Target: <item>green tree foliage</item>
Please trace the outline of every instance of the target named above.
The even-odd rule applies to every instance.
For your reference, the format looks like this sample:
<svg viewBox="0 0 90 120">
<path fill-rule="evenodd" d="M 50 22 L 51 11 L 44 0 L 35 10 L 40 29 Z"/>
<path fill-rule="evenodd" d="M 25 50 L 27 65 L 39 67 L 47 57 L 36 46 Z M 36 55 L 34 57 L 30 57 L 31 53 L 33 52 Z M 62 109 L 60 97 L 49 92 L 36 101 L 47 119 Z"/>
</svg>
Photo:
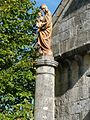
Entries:
<svg viewBox="0 0 90 120">
<path fill-rule="evenodd" d="M 27 0 L 0 0 L 0 48 L 0 120 L 15 120 L 13 119 L 20 120 L 33 120 L 33 106 L 35 83 L 35 69 L 34 65 L 37 55 L 36 51 L 33 47 L 34 44 L 37 36 L 36 35 L 34 27 L 35 25 L 38 8 L 35 8 L 35 1 Z"/>
</svg>

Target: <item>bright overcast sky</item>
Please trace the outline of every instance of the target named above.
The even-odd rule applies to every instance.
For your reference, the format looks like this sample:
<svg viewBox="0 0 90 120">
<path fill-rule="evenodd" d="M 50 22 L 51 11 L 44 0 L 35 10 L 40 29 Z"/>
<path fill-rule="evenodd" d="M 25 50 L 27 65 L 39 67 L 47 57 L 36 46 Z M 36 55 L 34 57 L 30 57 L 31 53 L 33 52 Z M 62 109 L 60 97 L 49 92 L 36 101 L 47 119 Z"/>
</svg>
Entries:
<svg viewBox="0 0 90 120">
<path fill-rule="evenodd" d="M 43 5 L 43 3 L 47 5 L 52 14 L 53 14 L 55 10 L 61 1 L 62 0 L 36 0 L 37 6 L 39 7 L 42 3 Z"/>
</svg>

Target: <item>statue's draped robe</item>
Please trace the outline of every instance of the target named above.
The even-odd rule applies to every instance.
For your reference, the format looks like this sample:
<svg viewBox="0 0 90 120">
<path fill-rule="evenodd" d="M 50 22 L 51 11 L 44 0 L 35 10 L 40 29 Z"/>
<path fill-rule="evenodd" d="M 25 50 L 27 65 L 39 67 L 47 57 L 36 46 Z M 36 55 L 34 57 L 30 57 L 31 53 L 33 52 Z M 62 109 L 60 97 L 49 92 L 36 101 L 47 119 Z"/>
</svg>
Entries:
<svg viewBox="0 0 90 120">
<path fill-rule="evenodd" d="M 52 16 L 49 10 L 45 15 L 44 18 L 43 23 L 44 24 L 40 26 L 39 29 L 38 43 L 40 45 L 41 51 L 42 53 L 48 55 L 52 55 L 51 45 L 51 41 L 52 27 Z"/>
</svg>

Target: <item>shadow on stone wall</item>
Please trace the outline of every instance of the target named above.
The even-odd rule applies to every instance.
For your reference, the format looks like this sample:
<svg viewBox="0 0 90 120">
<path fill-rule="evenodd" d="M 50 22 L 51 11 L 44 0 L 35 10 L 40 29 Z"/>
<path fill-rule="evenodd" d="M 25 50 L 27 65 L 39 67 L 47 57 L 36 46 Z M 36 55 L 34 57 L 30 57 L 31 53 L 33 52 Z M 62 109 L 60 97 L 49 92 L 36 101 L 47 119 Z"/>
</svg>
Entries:
<svg viewBox="0 0 90 120">
<path fill-rule="evenodd" d="M 78 61 L 78 57 L 76 62 L 74 59 L 67 60 L 64 60 L 60 61 L 60 63 L 57 69 L 56 68 L 56 73 L 55 88 L 55 97 L 60 97 L 66 93 L 67 91 L 72 89 L 76 87 L 80 87 L 81 85 L 81 88 L 84 84 L 84 83 L 88 77 L 86 76 L 86 72 L 87 73 L 89 69 L 90 63 L 85 63 L 84 65 L 84 59 L 83 56 L 81 62 L 82 60 L 81 64 L 79 59 Z M 88 55 L 87 59 L 90 59 Z"/>
<path fill-rule="evenodd" d="M 82 120 L 90 120 L 90 111 L 89 111 L 85 118 Z"/>
<path fill-rule="evenodd" d="M 68 9 L 65 13 L 63 17 L 63 18 L 67 16 L 75 11 L 79 9 L 83 6 L 88 5 L 86 4 L 90 3 L 90 0 L 73 0 L 70 5 Z"/>
<path fill-rule="evenodd" d="M 55 107 L 56 105 L 55 112 L 55 119 L 58 120 L 62 120 L 66 117 L 68 118 L 65 120 L 71 120 L 75 119 L 82 120 L 90 120 L 90 77 L 87 76 L 87 73 L 90 69 L 90 55 L 86 54 L 88 55 L 81 56 L 83 57 L 77 56 L 79 57 L 74 57 L 66 59 L 61 59 L 63 60 L 57 61 L 60 63 L 56 71 L 55 89 Z"/>
</svg>

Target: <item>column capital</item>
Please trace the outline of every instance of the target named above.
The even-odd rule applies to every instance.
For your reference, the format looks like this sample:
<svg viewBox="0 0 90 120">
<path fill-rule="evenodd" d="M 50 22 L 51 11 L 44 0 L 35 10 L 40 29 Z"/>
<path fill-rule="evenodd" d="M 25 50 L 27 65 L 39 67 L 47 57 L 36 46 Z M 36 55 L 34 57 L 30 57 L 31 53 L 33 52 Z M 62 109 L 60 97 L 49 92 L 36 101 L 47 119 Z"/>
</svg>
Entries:
<svg viewBox="0 0 90 120">
<path fill-rule="evenodd" d="M 42 66 L 48 66 L 57 67 L 58 66 L 58 62 L 54 60 L 54 57 L 52 56 L 43 56 L 39 58 L 36 60 L 36 65 L 37 67 Z"/>
</svg>

